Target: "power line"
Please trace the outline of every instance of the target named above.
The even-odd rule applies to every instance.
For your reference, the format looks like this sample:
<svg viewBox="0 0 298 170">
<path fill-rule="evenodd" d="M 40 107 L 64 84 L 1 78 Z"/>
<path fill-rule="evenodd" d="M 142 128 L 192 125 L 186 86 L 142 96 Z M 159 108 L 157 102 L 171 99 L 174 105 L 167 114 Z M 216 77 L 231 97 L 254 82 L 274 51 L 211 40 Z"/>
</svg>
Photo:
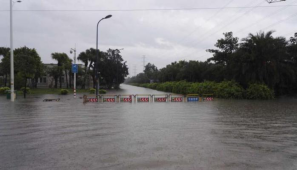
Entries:
<svg viewBox="0 0 298 170">
<path fill-rule="evenodd" d="M 283 10 L 277 9 L 279 10 L 272 12 L 274 13 L 271 13 L 268 15 L 264 17 L 256 22 L 252 23 L 254 24 L 248 24 L 250 25 L 246 26 L 243 28 L 237 31 L 234 32 L 241 32 L 249 28 L 254 25 L 255 25 L 266 18 L 281 12 L 286 9 L 288 8 L 288 6 L 282 9 Z"/>
<path fill-rule="evenodd" d="M 294 14 L 293 14 L 286 18 L 278 21 L 270 25 L 265 27 L 266 28 L 264 28 L 260 30 L 264 30 L 268 28 L 269 27 L 271 27 L 275 25 L 285 21 L 297 15 L 295 12 Z M 185 57 L 187 57 L 195 53 L 196 52 L 194 52 L 190 53 L 190 54 Z"/>
<path fill-rule="evenodd" d="M 14 12 L 131 12 L 150 11 L 174 11 L 193 10 L 214 10 L 221 9 L 223 8 L 221 7 L 201 7 L 199 8 L 177 8 L 159 9 L 117 9 L 75 9 L 37 9 L 19 10 L 14 10 Z M 278 5 L 280 6 L 274 5 L 276 6 L 261 6 L 249 7 L 245 6 L 231 7 L 226 7 L 222 9 L 237 9 L 254 8 L 272 8 L 289 6 L 296 7 L 296 5 Z M 11 10 L 2 9 L 0 12 L 4 12 L 9 11 Z"/>
<path fill-rule="evenodd" d="M 227 4 L 220 8 L 220 10 L 219 10 L 213 15 L 206 20 L 208 21 L 204 23 L 206 24 L 207 23 L 220 12 L 230 4 L 233 0 L 230 0 Z M 198 31 L 197 27 L 196 29 L 184 37 L 180 40 L 178 41 L 181 41 L 185 39 L 187 37 L 188 37 L 197 31 Z M 202 25 L 198 26 L 199 27 Z"/>
<path fill-rule="evenodd" d="M 206 20 L 208 22 L 203 23 L 205 24 L 207 23 L 220 12 L 230 4 L 233 0 L 230 0 L 230 1 L 220 8 L 220 10 L 219 10 L 213 15 Z M 184 43 L 185 38 L 188 37 L 200 29 L 197 28 L 201 27 L 202 23 L 201 25 L 197 26 L 194 30 L 179 40 L 178 39 L 178 44 L 182 43 L 183 41 Z M 161 58 L 164 57 L 166 52 L 161 56 Z"/>
<path fill-rule="evenodd" d="M 194 44 L 197 45 L 201 43 L 202 41 L 203 40 L 204 40 L 210 37 L 216 33 L 223 28 L 233 23 L 244 15 L 253 10 L 260 4 L 263 2 L 261 2 L 259 3 L 254 6 L 252 6 L 252 8 L 243 13 L 241 13 L 243 14 L 239 16 L 227 24 L 221 27 L 221 28 L 214 32 L 208 35 L 205 33 L 207 33 L 214 29 L 216 27 L 214 27 L 211 29 L 205 32 L 201 38 L 200 39 L 199 43 Z M 191 55 L 197 51 L 195 49 L 195 51 L 186 56 L 187 57 Z M 220 23 L 225 23 L 225 21 L 224 21 Z M 206 38 L 203 38 L 204 37 Z"/>
<path fill-rule="evenodd" d="M 286 18 L 278 21 L 260 30 L 264 30 L 268 28 L 269 27 L 271 27 L 275 25 L 285 21 L 295 16 L 297 16 L 297 13 L 295 13 Z"/>
</svg>

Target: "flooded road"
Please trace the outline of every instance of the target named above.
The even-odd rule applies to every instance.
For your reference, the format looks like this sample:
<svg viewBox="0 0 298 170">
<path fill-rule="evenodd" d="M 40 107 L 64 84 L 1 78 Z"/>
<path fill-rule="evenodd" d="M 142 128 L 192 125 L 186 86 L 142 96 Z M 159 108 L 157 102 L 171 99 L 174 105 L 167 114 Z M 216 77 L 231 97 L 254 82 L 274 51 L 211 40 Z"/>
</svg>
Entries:
<svg viewBox="0 0 298 170">
<path fill-rule="evenodd" d="M 30 96 L 25 100 L 20 98 L 13 104 L 0 95 L 0 169 L 26 170 L 55 169 L 89 169 L 93 170 L 104 169 L 129 170 L 148 169 L 160 170 L 167 169 L 187 170 L 210 169 L 297 169 L 297 99 L 282 99 L 267 101 L 229 100 L 222 100 L 208 101 L 196 103 L 140 103 L 136 104 L 124 103 L 88 103 L 84 105 L 81 99 L 73 99 L 71 95 L 64 96 L 54 95 L 40 95 L 38 96 Z M 124 94 L 155 94 L 164 92 L 125 85 L 121 85 L 122 90 L 109 92 L 113 94 L 119 93 Z M 61 98 L 60 102 L 41 102 L 46 98 L 57 98 Z"/>
</svg>

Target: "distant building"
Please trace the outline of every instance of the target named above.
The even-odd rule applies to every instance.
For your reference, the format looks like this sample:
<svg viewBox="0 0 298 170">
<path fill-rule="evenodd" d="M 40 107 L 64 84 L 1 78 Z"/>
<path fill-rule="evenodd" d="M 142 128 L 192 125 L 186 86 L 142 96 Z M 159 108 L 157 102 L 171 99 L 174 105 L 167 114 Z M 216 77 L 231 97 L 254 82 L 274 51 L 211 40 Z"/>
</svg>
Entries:
<svg viewBox="0 0 298 170">
<path fill-rule="evenodd" d="M 55 84 L 55 82 L 54 77 L 51 76 L 48 74 L 42 77 L 38 78 L 37 84 L 37 88 L 54 88 Z M 66 84 L 66 79 L 65 72 L 63 72 L 63 76 L 61 78 L 61 82 L 62 88 L 66 88 L 67 82 Z M 45 64 L 43 65 L 47 68 L 45 69 L 50 69 L 58 65 L 56 64 L 51 63 L 49 64 Z M 90 87 L 92 87 L 92 82 L 90 82 L 91 79 L 89 78 L 89 83 L 86 83 L 86 84 L 85 88 L 88 89 Z M 73 86 L 73 78 L 72 76 L 70 81 L 68 75 L 68 82 L 71 82 L 72 88 Z M 60 80 L 58 77 L 57 87 L 60 88 Z M 78 64 L 80 68 L 84 68 L 84 65 L 82 64 Z M 78 78 L 77 81 L 78 83 Z M 77 88 L 79 88 L 78 86 Z"/>
</svg>

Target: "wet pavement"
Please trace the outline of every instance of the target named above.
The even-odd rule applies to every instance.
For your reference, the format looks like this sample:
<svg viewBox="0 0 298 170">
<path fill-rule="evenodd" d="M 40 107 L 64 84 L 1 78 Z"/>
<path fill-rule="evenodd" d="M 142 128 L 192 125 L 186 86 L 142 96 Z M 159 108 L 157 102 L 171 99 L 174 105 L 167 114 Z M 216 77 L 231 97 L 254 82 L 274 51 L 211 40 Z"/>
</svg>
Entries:
<svg viewBox="0 0 298 170">
<path fill-rule="evenodd" d="M 55 95 L 44 95 L 32 96 L 25 100 L 20 98 L 13 104 L 0 95 L 0 169 L 26 170 L 55 169 L 114 169 L 118 170 L 151 169 L 157 170 L 168 169 L 186 170 L 209 169 L 297 169 L 297 100 L 288 98 L 268 101 L 232 100 L 222 100 L 208 101 L 196 103 L 140 103 L 136 104 L 124 103 L 91 103 L 83 104 L 82 99 L 73 99 L 72 95 L 63 96 Z M 158 91 L 125 85 L 121 85 L 122 90 L 109 92 L 113 94 L 152 94 L 163 93 Z M 60 102 L 41 102 L 46 98 L 61 98 Z"/>
</svg>

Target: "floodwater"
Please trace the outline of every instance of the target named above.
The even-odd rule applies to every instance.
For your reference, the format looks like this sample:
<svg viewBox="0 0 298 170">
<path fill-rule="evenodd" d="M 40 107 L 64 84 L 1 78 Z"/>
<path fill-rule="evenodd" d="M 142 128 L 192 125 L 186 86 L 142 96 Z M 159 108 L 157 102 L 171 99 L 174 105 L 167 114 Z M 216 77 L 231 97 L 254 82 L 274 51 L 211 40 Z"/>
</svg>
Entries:
<svg viewBox="0 0 298 170">
<path fill-rule="evenodd" d="M 160 170 L 168 169 L 187 170 L 199 170 L 262 169 L 275 170 L 297 168 L 297 99 L 281 99 L 266 101 L 232 100 L 222 100 L 208 101 L 196 103 L 140 103 L 136 104 L 124 103 L 91 103 L 83 104 L 82 99 L 73 99 L 71 95 L 63 96 L 53 95 L 30 96 L 25 100 L 20 97 L 16 102 L 12 103 L 3 96 L 0 96 L 0 169 L 27 170 L 54 169 L 67 169 L 74 170 L 89 169 L 93 170 L 104 169 L 129 170 L 149 169 Z M 163 93 L 158 91 L 125 85 L 121 85 L 122 90 L 109 92 L 111 93 L 132 94 L 152 94 Z M 46 98 L 57 98 L 61 98 L 61 102 L 41 102 Z"/>
</svg>

